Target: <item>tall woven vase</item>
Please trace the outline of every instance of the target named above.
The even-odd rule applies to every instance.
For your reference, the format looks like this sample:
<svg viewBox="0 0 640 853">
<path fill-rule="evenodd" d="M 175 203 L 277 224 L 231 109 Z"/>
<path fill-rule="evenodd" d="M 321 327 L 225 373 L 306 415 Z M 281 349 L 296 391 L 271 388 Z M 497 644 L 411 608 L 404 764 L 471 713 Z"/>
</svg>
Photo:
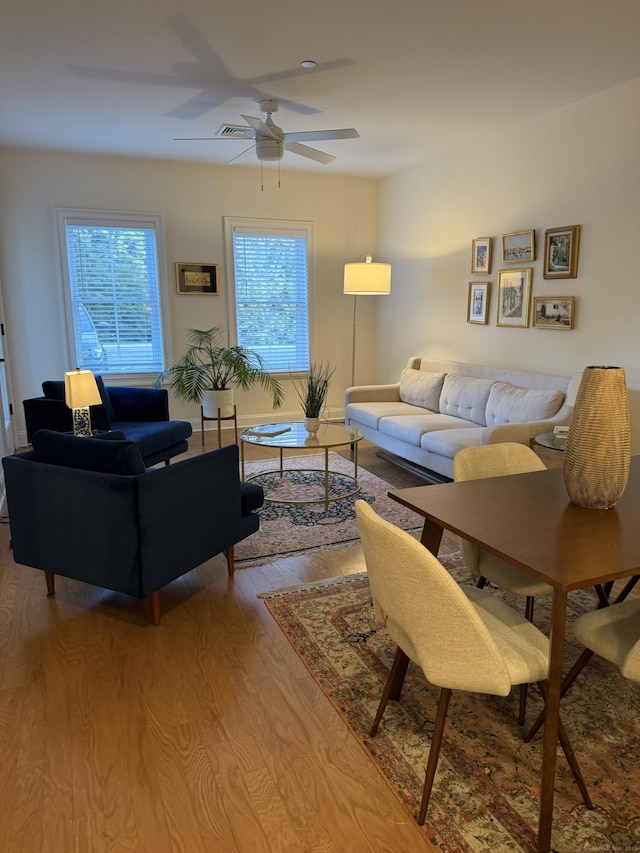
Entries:
<svg viewBox="0 0 640 853">
<path fill-rule="evenodd" d="M 571 501 L 579 506 L 597 509 L 607 509 L 614 506 L 623 493 L 628 480 L 630 463 L 630 426 L 628 400 L 624 368 L 617 367 L 590 366 L 585 368 L 576 398 L 565 448 L 563 463 L 564 480 Z"/>
</svg>

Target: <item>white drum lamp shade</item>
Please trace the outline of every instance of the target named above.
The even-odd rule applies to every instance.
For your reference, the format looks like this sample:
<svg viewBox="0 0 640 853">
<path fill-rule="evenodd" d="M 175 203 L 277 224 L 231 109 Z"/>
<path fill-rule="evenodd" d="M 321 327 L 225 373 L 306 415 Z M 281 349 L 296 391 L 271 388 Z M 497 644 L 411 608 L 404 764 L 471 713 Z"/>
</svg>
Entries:
<svg viewBox="0 0 640 853">
<path fill-rule="evenodd" d="M 366 255 L 363 261 L 354 263 L 348 263 L 344 265 L 344 295 L 354 295 L 352 343 L 352 358 L 351 385 L 355 385 L 356 324 L 356 314 L 357 296 L 376 295 L 382 295 L 389 294 L 391 290 L 391 265 L 386 263 L 373 263 L 371 255 Z"/>
</svg>

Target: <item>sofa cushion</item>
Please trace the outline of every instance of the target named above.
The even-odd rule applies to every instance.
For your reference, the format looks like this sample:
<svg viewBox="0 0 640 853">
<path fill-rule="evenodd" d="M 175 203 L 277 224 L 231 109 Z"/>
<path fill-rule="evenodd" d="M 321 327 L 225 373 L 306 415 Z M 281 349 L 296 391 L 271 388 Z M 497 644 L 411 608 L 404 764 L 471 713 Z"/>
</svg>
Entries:
<svg viewBox="0 0 640 853">
<path fill-rule="evenodd" d="M 483 429 L 479 427 L 467 427 L 457 429 L 443 430 L 426 434 L 421 438 L 421 447 L 431 453 L 441 455 L 452 459 L 458 451 L 467 447 L 480 445 L 483 433 Z"/>
<path fill-rule="evenodd" d="M 435 373 L 407 368 L 401 372 L 399 392 L 402 402 L 428 409 L 435 412 L 439 411 L 439 401 L 445 375 L 444 373 Z"/>
<path fill-rule="evenodd" d="M 419 415 L 382 418 L 379 424 L 379 431 L 392 438 L 415 446 L 420 447 L 422 438 L 425 433 L 444 431 L 468 426 L 468 422 L 453 416 L 438 414 L 423 414 Z M 480 428 L 476 427 L 476 431 L 480 432 Z"/>
<path fill-rule="evenodd" d="M 507 423 L 521 423 L 546 419 L 552 417 L 558 412 L 564 400 L 564 393 L 559 390 L 547 390 L 529 389 L 502 382 L 497 382 L 492 385 L 486 407 L 486 419 L 487 425 L 491 425 Z"/>
<path fill-rule="evenodd" d="M 110 474 L 135 475 L 145 473 L 145 468 L 139 450 L 133 442 L 120 440 L 105 440 L 95 437 L 83 437 L 42 429 L 35 433 L 32 439 L 32 445 L 36 460 L 43 463 Z"/>
<path fill-rule="evenodd" d="M 192 435 L 192 428 L 190 423 L 186 421 L 137 422 L 121 421 L 116 421 L 112 427 L 123 431 L 129 441 L 135 442 L 143 458 L 147 460 L 153 457 L 165 458 L 161 454 L 170 447 L 187 440 Z"/>
<path fill-rule="evenodd" d="M 348 423 L 356 422 L 357 424 L 374 429 L 378 429 L 379 423 L 382 418 L 425 414 L 424 408 L 401 402 L 371 402 L 369 403 L 352 403 L 347 405 L 346 416 Z"/>
<path fill-rule="evenodd" d="M 96 375 L 95 378 L 104 410 L 109 424 L 111 424 L 116 421 L 116 414 L 111 400 L 109 394 L 106 389 L 103 380 L 101 376 Z"/>
<path fill-rule="evenodd" d="M 494 383 L 492 379 L 481 379 L 460 374 L 447 374 L 444 380 L 439 403 L 439 411 L 444 414 L 455 416 L 471 422 L 486 426 L 486 407 L 491 388 Z"/>
<path fill-rule="evenodd" d="M 59 400 L 65 401 L 65 388 L 63 380 L 47 380 L 42 383 L 42 388 L 45 398 Z"/>
</svg>

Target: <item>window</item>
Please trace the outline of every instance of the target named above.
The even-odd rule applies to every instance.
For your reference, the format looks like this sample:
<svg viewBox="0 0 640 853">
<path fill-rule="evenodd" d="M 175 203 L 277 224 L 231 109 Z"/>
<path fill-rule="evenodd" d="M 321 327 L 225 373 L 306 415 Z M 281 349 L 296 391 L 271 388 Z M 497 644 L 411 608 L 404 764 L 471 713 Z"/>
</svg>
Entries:
<svg viewBox="0 0 640 853">
<path fill-rule="evenodd" d="M 67 305 L 69 348 L 72 365 L 100 373 L 129 375 L 161 372 L 164 365 L 163 340 L 163 323 L 160 295 L 161 218 L 154 215 L 58 209 L 57 216 Z"/>
<path fill-rule="evenodd" d="M 230 301 L 231 323 L 235 330 L 237 343 L 259 353 L 271 372 L 279 373 L 307 371 L 310 359 L 310 292 L 309 259 L 312 240 L 312 223 L 225 218 L 225 229 L 231 280 L 234 294 Z"/>
</svg>

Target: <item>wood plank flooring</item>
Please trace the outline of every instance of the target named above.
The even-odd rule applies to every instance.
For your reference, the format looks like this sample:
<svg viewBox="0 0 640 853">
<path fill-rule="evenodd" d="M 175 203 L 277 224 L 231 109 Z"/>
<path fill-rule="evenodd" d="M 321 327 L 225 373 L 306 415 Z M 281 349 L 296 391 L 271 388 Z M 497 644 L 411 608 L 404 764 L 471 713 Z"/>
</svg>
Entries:
<svg viewBox="0 0 640 853">
<path fill-rule="evenodd" d="M 161 595 L 162 626 L 151 626 L 148 603 L 59 577 L 56 598 L 47 598 L 43 573 L 14 563 L 9 548 L 9 526 L 0 524 L 0 852 L 5 853 L 110 853 L 114 851 L 148 851 L 152 853 L 287 853 L 332 853 L 423 853 L 431 848 L 313 680 L 256 594 L 263 590 L 362 570 L 360 546 L 281 560 L 271 566 L 240 570 L 229 580 L 223 556 L 216 557 L 166 588 Z M 360 463 L 397 487 L 419 484 L 419 479 L 377 459 L 372 448 L 361 447 Z M 189 455 L 202 452 L 199 432 L 191 440 Z M 206 434 L 206 450 L 217 446 L 216 430 Z"/>
</svg>

